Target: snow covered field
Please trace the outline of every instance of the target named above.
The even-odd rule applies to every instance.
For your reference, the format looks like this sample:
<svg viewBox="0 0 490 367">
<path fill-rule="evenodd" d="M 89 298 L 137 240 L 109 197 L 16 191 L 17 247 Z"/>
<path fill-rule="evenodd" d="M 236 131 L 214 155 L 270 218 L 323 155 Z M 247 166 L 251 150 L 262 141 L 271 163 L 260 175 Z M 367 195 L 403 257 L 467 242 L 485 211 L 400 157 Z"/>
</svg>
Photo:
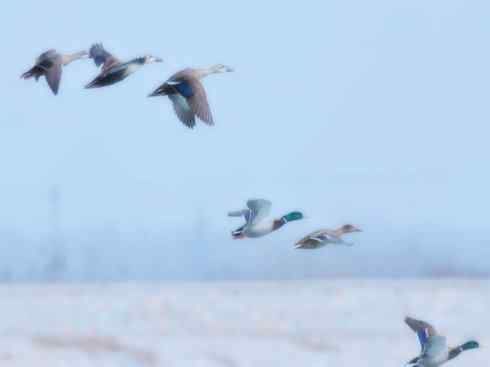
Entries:
<svg viewBox="0 0 490 367">
<path fill-rule="evenodd" d="M 349 280 L 329 279 L 323 280 L 292 282 L 123 284 L 119 285 L 1 285 L 0 366 L 72 367 L 91 366 L 263 366 L 271 367 L 358 366 L 388 367 L 401 366 L 419 352 L 416 337 L 402 321 L 405 314 L 431 321 L 439 331 L 446 334 L 450 343 L 458 343 L 473 337 L 485 344 L 490 344 L 490 282 L 486 280 Z M 490 349 L 480 349 L 465 353 L 447 365 L 464 367 L 489 366 Z"/>
</svg>

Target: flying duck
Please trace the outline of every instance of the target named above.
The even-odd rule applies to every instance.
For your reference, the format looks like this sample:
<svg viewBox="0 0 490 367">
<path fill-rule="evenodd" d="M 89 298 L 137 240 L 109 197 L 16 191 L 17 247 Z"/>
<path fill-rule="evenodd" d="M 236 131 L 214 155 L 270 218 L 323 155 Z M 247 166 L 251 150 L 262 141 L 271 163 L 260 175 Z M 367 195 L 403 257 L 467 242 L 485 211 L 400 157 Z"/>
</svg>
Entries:
<svg viewBox="0 0 490 367">
<path fill-rule="evenodd" d="M 47 83 L 54 95 L 58 95 L 59 86 L 62 73 L 62 67 L 67 65 L 73 61 L 83 58 L 87 58 L 88 54 L 86 50 L 71 54 L 60 54 L 55 49 L 51 49 L 41 54 L 37 59 L 34 66 L 30 69 L 21 75 L 21 78 L 26 79 L 34 77 L 37 82 L 41 76 L 45 76 Z"/>
<path fill-rule="evenodd" d="M 279 229 L 287 223 L 293 221 L 303 219 L 304 217 L 302 213 L 297 211 L 294 211 L 287 214 L 278 219 L 266 221 L 265 220 L 270 211 L 271 205 L 270 201 L 262 199 L 253 199 L 247 201 L 247 209 L 229 212 L 227 216 L 234 217 L 244 217 L 246 222 L 245 224 L 232 232 L 232 239 L 254 238 L 261 237 Z"/>
<path fill-rule="evenodd" d="M 316 249 L 324 246 L 329 244 L 344 245 L 351 246 L 354 244 L 344 241 L 342 238 L 343 235 L 348 233 L 361 232 L 361 229 L 353 225 L 349 224 L 346 224 L 334 230 L 324 229 L 313 232 L 309 234 L 300 240 L 295 244 L 295 248 L 300 249 Z"/>
<path fill-rule="evenodd" d="M 433 326 L 426 322 L 409 317 L 405 317 L 406 324 L 417 334 L 421 347 L 420 355 L 406 363 L 416 367 L 437 367 L 456 357 L 464 351 L 481 347 L 479 343 L 473 340 L 472 340 L 453 348 L 447 346 L 446 341 L 446 337 L 438 335 Z"/>
<path fill-rule="evenodd" d="M 97 77 L 84 87 L 87 88 L 94 88 L 108 86 L 114 84 L 123 80 L 142 66 L 146 64 L 157 62 L 163 62 L 160 58 L 150 55 L 135 58 L 127 62 L 121 62 L 109 52 L 105 50 L 102 44 L 98 43 L 91 46 L 89 53 L 89 57 L 93 59 L 96 66 L 102 65 L 101 71 Z"/>
<path fill-rule="evenodd" d="M 193 128 L 195 125 L 196 116 L 202 121 L 209 125 L 214 125 L 213 117 L 208 103 L 206 93 L 204 87 L 201 82 L 201 79 L 211 74 L 227 72 L 233 72 L 232 68 L 221 64 L 217 64 L 207 68 L 201 69 L 197 69 L 187 68 L 174 74 L 165 82 L 149 95 L 149 97 L 158 96 L 168 96 L 172 103 L 176 114 L 180 121 L 189 128 Z"/>
</svg>

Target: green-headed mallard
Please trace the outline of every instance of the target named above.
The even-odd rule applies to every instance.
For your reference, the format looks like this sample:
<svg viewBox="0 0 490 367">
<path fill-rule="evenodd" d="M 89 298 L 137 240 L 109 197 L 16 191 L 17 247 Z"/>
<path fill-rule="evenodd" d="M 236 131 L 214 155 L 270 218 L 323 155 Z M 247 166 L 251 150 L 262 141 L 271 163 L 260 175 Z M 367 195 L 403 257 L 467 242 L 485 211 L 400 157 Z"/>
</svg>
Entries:
<svg viewBox="0 0 490 367">
<path fill-rule="evenodd" d="M 230 72 L 234 70 L 229 67 L 221 64 L 218 64 L 202 69 L 196 69 L 188 68 L 176 73 L 149 95 L 149 97 L 160 96 L 168 96 L 172 102 L 176 114 L 180 121 L 189 128 L 193 128 L 195 125 L 196 116 L 208 125 L 213 125 L 214 122 L 207 99 L 206 92 L 200 80 L 206 76 L 217 73 Z"/>
<path fill-rule="evenodd" d="M 324 246 L 330 244 L 342 245 L 346 245 L 350 246 L 354 244 L 352 244 L 343 240 L 342 236 L 348 233 L 361 232 L 361 229 L 353 225 L 349 224 L 346 224 L 334 230 L 324 229 L 313 232 L 309 234 L 300 240 L 295 244 L 295 248 L 300 249 L 316 249 Z"/>
<path fill-rule="evenodd" d="M 142 66 L 146 64 L 157 62 L 163 62 L 160 58 L 150 55 L 135 58 L 127 62 L 121 62 L 109 52 L 104 49 L 103 45 L 99 43 L 100 44 L 94 44 L 90 49 L 89 56 L 93 59 L 96 66 L 102 65 L 102 69 L 99 75 L 84 88 L 94 88 L 108 86 L 123 80 Z"/>
<path fill-rule="evenodd" d="M 86 50 L 71 54 L 60 54 L 55 49 L 51 49 L 41 54 L 37 59 L 34 66 L 30 69 L 21 75 L 21 78 L 26 79 L 34 77 L 37 82 L 41 76 L 45 76 L 47 82 L 50 88 L 55 95 L 58 95 L 59 86 L 62 73 L 62 67 L 67 65 L 73 61 L 83 58 L 87 58 L 88 54 Z"/>
<path fill-rule="evenodd" d="M 421 347 L 420 355 L 406 363 L 418 367 L 437 367 L 454 358 L 464 351 L 477 348 L 480 346 L 478 342 L 472 340 L 453 348 L 447 346 L 446 337 L 439 335 L 438 334 L 433 326 L 426 322 L 409 317 L 405 317 L 405 321 L 410 328 L 417 334 Z"/>
<path fill-rule="evenodd" d="M 271 202 L 263 199 L 253 199 L 247 201 L 247 209 L 243 209 L 238 211 L 229 212 L 228 215 L 232 217 L 244 217 L 246 222 L 245 224 L 232 232 L 232 239 L 252 238 L 261 237 L 279 229 L 287 223 L 293 221 L 303 219 L 304 217 L 302 213 L 297 211 L 294 211 L 287 214 L 278 219 L 266 221 L 264 220 L 269 214 L 271 206 Z"/>
</svg>

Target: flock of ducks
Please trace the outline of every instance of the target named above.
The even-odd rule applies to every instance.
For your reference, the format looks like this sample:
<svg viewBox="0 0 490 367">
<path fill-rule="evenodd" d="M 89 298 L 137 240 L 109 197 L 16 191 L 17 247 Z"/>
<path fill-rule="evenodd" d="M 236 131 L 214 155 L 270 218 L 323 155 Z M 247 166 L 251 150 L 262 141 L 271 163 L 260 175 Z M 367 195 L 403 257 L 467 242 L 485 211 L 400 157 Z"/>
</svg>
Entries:
<svg viewBox="0 0 490 367">
<path fill-rule="evenodd" d="M 227 216 L 234 217 L 242 217 L 246 220 L 244 224 L 232 232 L 232 239 L 256 238 L 264 236 L 273 232 L 281 228 L 289 222 L 300 220 L 305 218 L 302 212 L 297 211 L 293 211 L 277 219 L 267 220 L 272 205 L 270 201 L 263 199 L 249 199 L 246 204 L 248 208 L 229 212 Z M 300 249 L 317 249 L 330 244 L 352 246 L 353 244 L 344 240 L 343 236 L 350 233 L 361 232 L 361 229 L 351 224 L 346 224 L 336 229 L 320 229 L 309 234 L 300 240 L 295 244 L 295 248 Z"/>
<path fill-rule="evenodd" d="M 104 87 L 112 85 L 125 79 L 144 65 L 152 63 L 159 63 L 164 60 L 152 55 L 147 55 L 122 62 L 104 48 L 102 44 L 98 43 L 92 45 L 89 51 L 82 51 L 72 54 L 60 54 L 56 50 L 51 49 L 41 54 L 36 60 L 34 66 L 20 76 L 24 79 L 35 78 L 36 82 L 42 76 L 44 76 L 52 92 L 57 96 L 59 89 L 63 67 L 76 60 L 91 58 L 97 67 L 101 66 L 100 73 L 89 83 L 84 87 L 88 89 Z M 205 90 L 200 80 L 211 74 L 233 72 L 233 68 L 220 64 L 216 64 L 207 68 L 199 69 L 187 68 L 176 73 L 149 95 L 149 97 L 160 96 L 168 96 L 172 103 L 176 114 L 180 121 L 189 128 L 193 128 L 196 123 L 196 118 L 209 125 L 213 125 L 214 123 L 208 102 Z"/>
<path fill-rule="evenodd" d="M 448 347 L 445 337 L 436 333 L 435 328 L 426 322 L 409 317 L 405 317 L 405 323 L 417 334 L 421 347 L 420 354 L 406 364 L 416 367 L 437 367 L 458 356 L 464 351 L 481 347 L 479 343 L 472 340 L 455 347 Z M 228 217 L 242 217 L 246 220 L 244 224 L 232 232 L 232 239 L 255 238 L 265 236 L 281 228 L 289 222 L 300 220 L 304 218 L 303 212 L 293 211 L 288 213 L 279 218 L 267 220 L 271 207 L 271 202 L 264 199 L 252 199 L 247 201 L 247 208 L 229 212 Z M 346 224 L 336 229 L 320 229 L 307 235 L 295 244 L 296 249 L 317 249 L 330 244 L 352 246 L 353 244 L 344 240 L 343 236 L 350 233 L 361 232 L 360 228 L 351 224 Z"/>
<path fill-rule="evenodd" d="M 61 54 L 52 48 L 40 55 L 33 66 L 20 77 L 24 79 L 35 78 L 36 82 L 40 77 L 44 76 L 51 91 L 56 95 L 58 94 L 63 67 L 76 60 L 87 58 L 91 58 L 97 67 L 102 66 L 99 74 L 84 87 L 88 89 L 104 87 L 120 82 L 146 64 L 163 62 L 160 58 L 150 55 L 139 57 L 123 62 L 107 51 L 101 43 L 96 43 L 88 50 L 70 54 Z M 209 125 L 215 124 L 201 79 L 211 74 L 229 72 L 234 70 L 226 65 L 218 64 L 202 69 L 187 68 L 174 74 L 148 96 L 168 96 L 178 118 L 187 128 L 195 128 L 196 118 Z M 458 356 L 464 351 L 481 347 L 479 343 L 473 340 L 452 348 L 447 345 L 445 337 L 438 334 L 431 325 L 423 321 L 408 317 L 404 321 L 417 335 L 421 346 L 420 355 L 406 363 L 414 367 L 437 367 Z M 227 213 L 231 217 L 244 217 L 245 223 L 232 232 L 232 239 L 256 238 L 264 236 L 276 231 L 291 222 L 304 219 L 303 213 L 296 211 L 290 212 L 279 218 L 267 220 L 271 207 L 271 202 L 264 199 L 249 199 L 246 204 L 247 208 Z M 316 249 L 329 245 L 339 245 L 352 246 L 353 244 L 344 240 L 344 235 L 362 231 L 356 225 L 346 224 L 336 229 L 321 229 L 313 232 L 296 242 L 294 247 L 298 249 Z"/>
</svg>

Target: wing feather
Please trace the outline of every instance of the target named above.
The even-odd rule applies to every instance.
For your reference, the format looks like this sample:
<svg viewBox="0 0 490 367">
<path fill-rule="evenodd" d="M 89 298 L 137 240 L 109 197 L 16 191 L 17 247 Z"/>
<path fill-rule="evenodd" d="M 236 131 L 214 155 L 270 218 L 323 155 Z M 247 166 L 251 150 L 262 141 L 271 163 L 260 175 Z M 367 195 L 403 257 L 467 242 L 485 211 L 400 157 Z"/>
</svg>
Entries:
<svg viewBox="0 0 490 367">
<path fill-rule="evenodd" d="M 428 341 L 430 337 L 437 336 L 437 333 L 434 327 L 428 323 L 424 321 L 415 319 L 410 317 L 406 317 L 405 320 L 406 324 L 417 334 L 422 350 L 423 350 Z"/>
<path fill-rule="evenodd" d="M 103 64 L 102 71 L 105 71 L 114 66 L 120 63 L 120 61 L 105 49 L 101 43 L 97 43 L 92 45 L 89 52 L 89 57 L 93 59 L 96 66 Z"/>
<path fill-rule="evenodd" d="M 54 62 L 52 66 L 46 70 L 45 75 L 48 84 L 53 93 L 56 95 L 58 94 L 59 86 L 62 73 L 62 67 L 61 62 L 57 61 L 59 62 Z"/>
<path fill-rule="evenodd" d="M 214 125 L 213 117 L 209 105 L 206 92 L 200 80 L 197 78 L 193 69 L 184 69 L 170 77 L 167 82 L 170 85 L 174 86 L 175 90 L 186 98 L 190 107 L 198 118 L 209 125 Z"/>
<path fill-rule="evenodd" d="M 168 96 L 172 102 L 174 110 L 177 116 L 181 122 L 189 128 L 193 129 L 196 123 L 195 120 L 195 116 L 187 101 L 184 97 L 179 94 L 169 94 Z"/>
<path fill-rule="evenodd" d="M 262 221 L 262 220 L 269 215 L 271 207 L 271 202 L 267 200 L 263 199 L 252 199 L 247 201 L 247 207 L 251 210 L 250 216 L 247 221 L 251 224 L 255 224 Z"/>
<path fill-rule="evenodd" d="M 193 91 L 193 95 L 190 97 L 188 99 L 189 104 L 196 115 L 204 122 L 209 125 L 214 125 L 213 117 L 210 109 L 205 90 L 201 82 L 197 79 L 194 78 L 189 81 L 189 83 Z"/>
</svg>

